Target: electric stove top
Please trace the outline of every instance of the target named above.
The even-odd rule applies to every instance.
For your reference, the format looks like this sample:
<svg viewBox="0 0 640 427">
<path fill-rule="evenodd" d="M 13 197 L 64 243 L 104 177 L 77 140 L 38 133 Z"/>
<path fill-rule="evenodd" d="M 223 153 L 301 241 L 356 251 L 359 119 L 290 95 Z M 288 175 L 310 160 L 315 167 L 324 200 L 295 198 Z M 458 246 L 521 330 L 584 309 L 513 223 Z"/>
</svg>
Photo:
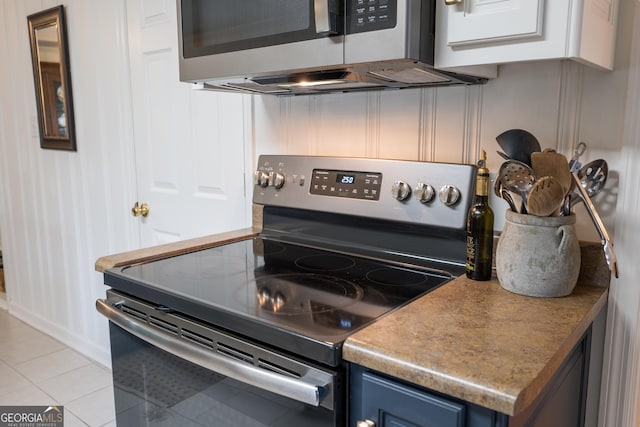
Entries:
<svg viewBox="0 0 640 427">
<path fill-rule="evenodd" d="M 311 357 L 331 360 L 345 338 L 359 328 L 450 279 L 451 275 L 425 267 L 407 265 L 258 237 L 161 260 L 107 271 L 105 275 L 105 283 L 113 288 L 152 302 L 161 310 L 184 313 L 232 332 L 298 353 L 303 346 Z"/>
</svg>

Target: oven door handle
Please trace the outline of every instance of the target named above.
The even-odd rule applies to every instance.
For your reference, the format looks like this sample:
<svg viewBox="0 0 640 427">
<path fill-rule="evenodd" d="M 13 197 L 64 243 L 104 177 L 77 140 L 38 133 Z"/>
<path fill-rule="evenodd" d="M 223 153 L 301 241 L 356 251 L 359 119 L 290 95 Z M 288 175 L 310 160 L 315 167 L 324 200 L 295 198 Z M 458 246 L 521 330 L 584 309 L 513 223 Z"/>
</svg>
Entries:
<svg viewBox="0 0 640 427">
<path fill-rule="evenodd" d="M 111 305 L 109 300 L 97 299 L 96 304 L 96 309 L 109 320 L 126 331 L 154 346 L 188 361 L 225 376 L 236 380 L 300 402 L 315 406 L 320 406 L 327 395 L 333 381 L 331 374 L 310 367 L 309 371 L 298 379 L 281 375 L 255 366 L 251 364 L 240 362 L 207 349 L 186 342 L 168 333 L 158 330 L 139 320 L 129 317 Z"/>
</svg>

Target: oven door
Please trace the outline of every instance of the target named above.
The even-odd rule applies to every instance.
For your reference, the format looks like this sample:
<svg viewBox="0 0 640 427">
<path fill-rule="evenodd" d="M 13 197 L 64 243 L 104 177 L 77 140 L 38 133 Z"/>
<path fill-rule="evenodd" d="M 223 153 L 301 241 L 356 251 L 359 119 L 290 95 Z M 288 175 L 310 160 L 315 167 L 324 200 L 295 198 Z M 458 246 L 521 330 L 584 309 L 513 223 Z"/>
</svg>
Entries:
<svg viewBox="0 0 640 427">
<path fill-rule="evenodd" d="M 292 425 L 335 426 L 344 424 L 343 393 L 334 386 L 340 383 L 341 374 L 311 366 L 246 342 L 174 313 L 167 313 L 143 302 L 121 296 L 109 291 L 109 299 L 96 301 L 97 310 L 109 320 L 117 426 L 121 427 L 134 426 L 287 426 Z"/>
<path fill-rule="evenodd" d="M 178 16 L 181 81 L 202 81 L 222 77 L 242 76 L 283 70 L 342 64 L 343 58 L 344 7 L 341 0 L 281 0 L 277 2 L 261 0 L 178 0 Z"/>
</svg>

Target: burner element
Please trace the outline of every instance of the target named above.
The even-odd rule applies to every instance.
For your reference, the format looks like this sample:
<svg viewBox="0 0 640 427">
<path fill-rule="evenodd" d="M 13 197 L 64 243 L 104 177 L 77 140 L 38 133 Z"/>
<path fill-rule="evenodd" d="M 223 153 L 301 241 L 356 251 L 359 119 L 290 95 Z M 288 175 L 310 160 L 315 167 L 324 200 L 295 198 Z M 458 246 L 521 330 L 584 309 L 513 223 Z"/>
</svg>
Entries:
<svg viewBox="0 0 640 427">
<path fill-rule="evenodd" d="M 295 261 L 295 265 L 303 269 L 313 271 L 323 271 L 328 272 L 345 270 L 351 268 L 357 264 L 353 259 L 346 256 L 329 254 L 324 254 L 322 255 L 311 255 L 300 257 Z"/>
<path fill-rule="evenodd" d="M 349 306 L 362 299 L 363 289 L 349 281 L 327 275 L 291 273 L 292 274 L 279 274 L 261 277 L 256 279 L 257 297 L 259 306 L 266 311 L 281 315 L 295 315 L 321 313 Z"/>
<path fill-rule="evenodd" d="M 368 272 L 366 275 L 367 279 L 373 282 L 381 285 L 396 286 L 413 286 L 422 285 L 428 281 L 428 275 L 419 272 L 390 268 L 381 268 Z"/>
</svg>

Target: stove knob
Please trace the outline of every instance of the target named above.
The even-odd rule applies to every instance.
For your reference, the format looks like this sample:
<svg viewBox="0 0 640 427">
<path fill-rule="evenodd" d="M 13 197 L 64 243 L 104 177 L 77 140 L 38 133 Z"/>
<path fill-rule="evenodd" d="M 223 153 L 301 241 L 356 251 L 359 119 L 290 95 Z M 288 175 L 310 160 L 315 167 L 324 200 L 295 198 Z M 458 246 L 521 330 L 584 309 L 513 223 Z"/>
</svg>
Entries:
<svg viewBox="0 0 640 427">
<path fill-rule="evenodd" d="M 275 172 L 271 172 L 269 175 L 269 181 L 270 185 L 271 185 L 277 189 L 281 189 L 284 185 L 285 181 L 285 177 L 283 174 Z"/>
<path fill-rule="evenodd" d="M 254 175 L 254 183 L 259 186 L 265 188 L 268 186 L 269 182 L 269 175 L 266 173 L 262 171 L 256 171 Z"/>
<path fill-rule="evenodd" d="M 393 185 L 391 190 L 392 192 L 392 196 L 399 201 L 403 201 L 407 199 L 411 194 L 411 187 L 406 183 L 402 181 L 395 181 Z"/>
<path fill-rule="evenodd" d="M 414 192 L 416 197 L 421 203 L 426 204 L 431 202 L 434 198 L 436 193 L 434 188 L 430 184 L 426 184 L 422 182 L 419 182 L 416 187 Z"/>
<path fill-rule="evenodd" d="M 447 206 L 453 206 L 457 204 L 461 197 L 460 191 L 456 186 L 446 185 L 441 188 L 439 195 L 439 198 L 441 202 Z"/>
</svg>

